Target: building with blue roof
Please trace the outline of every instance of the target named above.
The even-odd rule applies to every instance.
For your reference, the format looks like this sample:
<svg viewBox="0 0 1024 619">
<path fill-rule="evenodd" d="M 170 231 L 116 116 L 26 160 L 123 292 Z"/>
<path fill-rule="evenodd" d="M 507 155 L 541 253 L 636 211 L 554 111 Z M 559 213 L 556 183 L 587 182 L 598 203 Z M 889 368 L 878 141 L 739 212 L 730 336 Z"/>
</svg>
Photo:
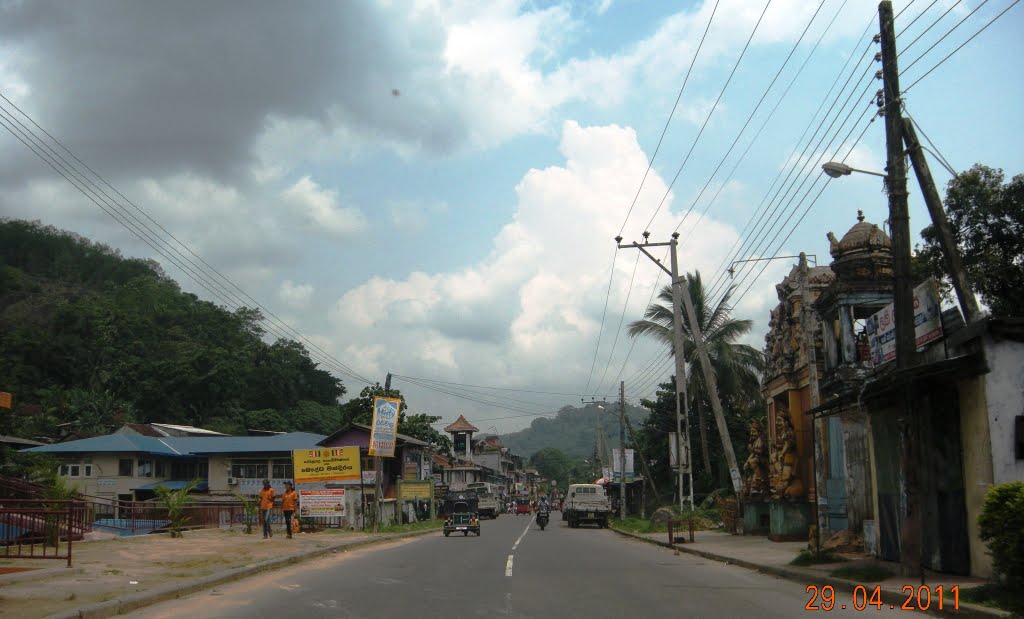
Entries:
<svg viewBox="0 0 1024 619">
<path fill-rule="evenodd" d="M 119 433 L 29 448 L 22 451 L 48 454 L 60 460 L 60 473 L 83 494 L 105 498 L 125 500 L 143 500 L 153 497 L 158 486 L 181 488 L 194 479 L 202 480 L 196 491 L 228 497 L 236 492 L 248 495 L 258 494 L 263 479 L 269 479 L 277 492 L 284 492 L 284 481 L 292 479 L 292 450 L 313 449 L 327 437 L 317 434 L 296 432 L 266 436 L 145 436 L 138 433 Z"/>
</svg>

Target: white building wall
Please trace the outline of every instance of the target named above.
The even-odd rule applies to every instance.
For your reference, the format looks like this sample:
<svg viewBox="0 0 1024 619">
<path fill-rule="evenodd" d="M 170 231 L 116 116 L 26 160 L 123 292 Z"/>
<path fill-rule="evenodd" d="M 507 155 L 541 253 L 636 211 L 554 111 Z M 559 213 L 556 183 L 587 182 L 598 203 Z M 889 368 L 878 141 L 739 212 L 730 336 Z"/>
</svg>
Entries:
<svg viewBox="0 0 1024 619">
<path fill-rule="evenodd" d="M 986 361 L 991 371 L 985 375 L 985 385 L 991 441 L 993 472 L 993 483 L 998 484 L 1016 481 L 1024 481 L 1024 460 L 1015 459 L 1014 447 L 1015 433 L 1015 416 L 1024 414 L 1024 351 L 1024 344 L 1010 340 L 996 341 L 986 333 L 985 340 Z"/>
</svg>

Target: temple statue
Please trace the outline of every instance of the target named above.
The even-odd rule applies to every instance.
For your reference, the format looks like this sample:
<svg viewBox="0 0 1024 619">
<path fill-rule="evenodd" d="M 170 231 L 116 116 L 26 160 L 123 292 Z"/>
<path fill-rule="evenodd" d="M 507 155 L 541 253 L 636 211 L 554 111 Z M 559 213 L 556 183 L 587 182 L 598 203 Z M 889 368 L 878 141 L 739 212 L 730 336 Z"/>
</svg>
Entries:
<svg viewBox="0 0 1024 619">
<path fill-rule="evenodd" d="M 743 466 L 745 477 L 741 492 L 743 497 L 756 499 L 764 499 L 768 497 L 770 491 L 769 482 L 768 459 L 768 446 L 764 428 L 759 420 L 755 420 L 751 425 L 748 441 L 748 457 Z"/>
<path fill-rule="evenodd" d="M 776 444 L 771 456 L 771 497 L 777 499 L 791 499 L 801 497 L 805 494 L 804 484 L 797 475 L 797 446 L 794 429 L 787 413 L 779 410 L 776 414 Z"/>
</svg>

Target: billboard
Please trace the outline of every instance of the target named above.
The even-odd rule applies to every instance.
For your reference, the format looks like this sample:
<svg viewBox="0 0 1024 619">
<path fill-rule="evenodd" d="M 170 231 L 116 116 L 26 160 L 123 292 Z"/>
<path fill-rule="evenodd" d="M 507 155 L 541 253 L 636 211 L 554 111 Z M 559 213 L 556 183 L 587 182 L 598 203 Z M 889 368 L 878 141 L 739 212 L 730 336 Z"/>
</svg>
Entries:
<svg viewBox="0 0 1024 619">
<path fill-rule="evenodd" d="M 297 450 L 292 451 L 294 480 L 296 484 L 316 482 L 345 482 L 360 483 L 360 459 L 359 446 L 315 449 Z"/>
<path fill-rule="evenodd" d="M 399 484 L 399 500 L 429 499 L 433 496 L 434 490 L 434 485 L 432 481 L 408 481 L 402 480 Z"/>
<path fill-rule="evenodd" d="M 629 482 L 635 480 L 634 463 L 634 449 L 625 449 L 625 481 Z M 612 480 L 619 481 L 621 474 L 621 451 L 617 448 L 612 448 L 612 471 L 613 475 Z"/>
<path fill-rule="evenodd" d="M 933 280 L 929 279 L 914 289 L 913 300 L 916 348 L 920 351 L 928 344 L 942 337 L 941 314 L 938 291 Z M 895 304 L 891 303 L 865 321 L 865 329 L 868 339 L 872 364 L 877 367 L 896 358 L 896 339 L 894 309 Z"/>
<path fill-rule="evenodd" d="M 368 454 L 372 456 L 395 457 L 395 452 L 398 422 L 401 400 L 397 398 L 391 398 L 376 396 L 373 400 L 373 417 Z"/>
<path fill-rule="evenodd" d="M 331 518 L 344 517 L 346 513 L 346 489 L 304 489 L 298 491 L 299 497 L 299 513 L 300 517 L 319 518 Z"/>
</svg>

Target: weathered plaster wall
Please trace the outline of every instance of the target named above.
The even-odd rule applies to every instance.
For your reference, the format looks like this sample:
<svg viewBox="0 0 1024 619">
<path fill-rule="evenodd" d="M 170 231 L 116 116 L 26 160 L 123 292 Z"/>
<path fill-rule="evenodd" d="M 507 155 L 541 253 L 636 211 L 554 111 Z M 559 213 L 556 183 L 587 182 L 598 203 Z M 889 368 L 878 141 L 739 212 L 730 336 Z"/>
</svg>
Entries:
<svg viewBox="0 0 1024 619">
<path fill-rule="evenodd" d="M 847 497 L 848 529 L 860 533 L 865 519 L 872 519 L 874 514 L 873 499 L 874 494 L 869 472 L 870 462 L 867 427 L 868 423 L 866 414 L 860 410 L 841 414 L 840 418 L 842 422 L 844 443 L 844 459 Z"/>
<path fill-rule="evenodd" d="M 1015 459 L 1014 448 L 1014 424 L 1016 415 L 1024 415 L 1024 343 L 1009 341 L 996 342 L 989 336 L 985 336 L 986 360 L 991 371 L 984 376 L 991 440 L 993 483 L 1000 484 L 1015 481 L 1024 481 L 1024 460 Z"/>
<path fill-rule="evenodd" d="M 992 484 L 993 474 L 988 407 L 985 395 L 986 376 L 980 376 L 958 382 L 958 386 L 961 421 L 961 441 L 962 445 L 969 549 L 972 576 L 992 577 L 992 563 L 985 546 L 980 539 L 980 531 L 977 522 L 987 489 Z"/>
</svg>

